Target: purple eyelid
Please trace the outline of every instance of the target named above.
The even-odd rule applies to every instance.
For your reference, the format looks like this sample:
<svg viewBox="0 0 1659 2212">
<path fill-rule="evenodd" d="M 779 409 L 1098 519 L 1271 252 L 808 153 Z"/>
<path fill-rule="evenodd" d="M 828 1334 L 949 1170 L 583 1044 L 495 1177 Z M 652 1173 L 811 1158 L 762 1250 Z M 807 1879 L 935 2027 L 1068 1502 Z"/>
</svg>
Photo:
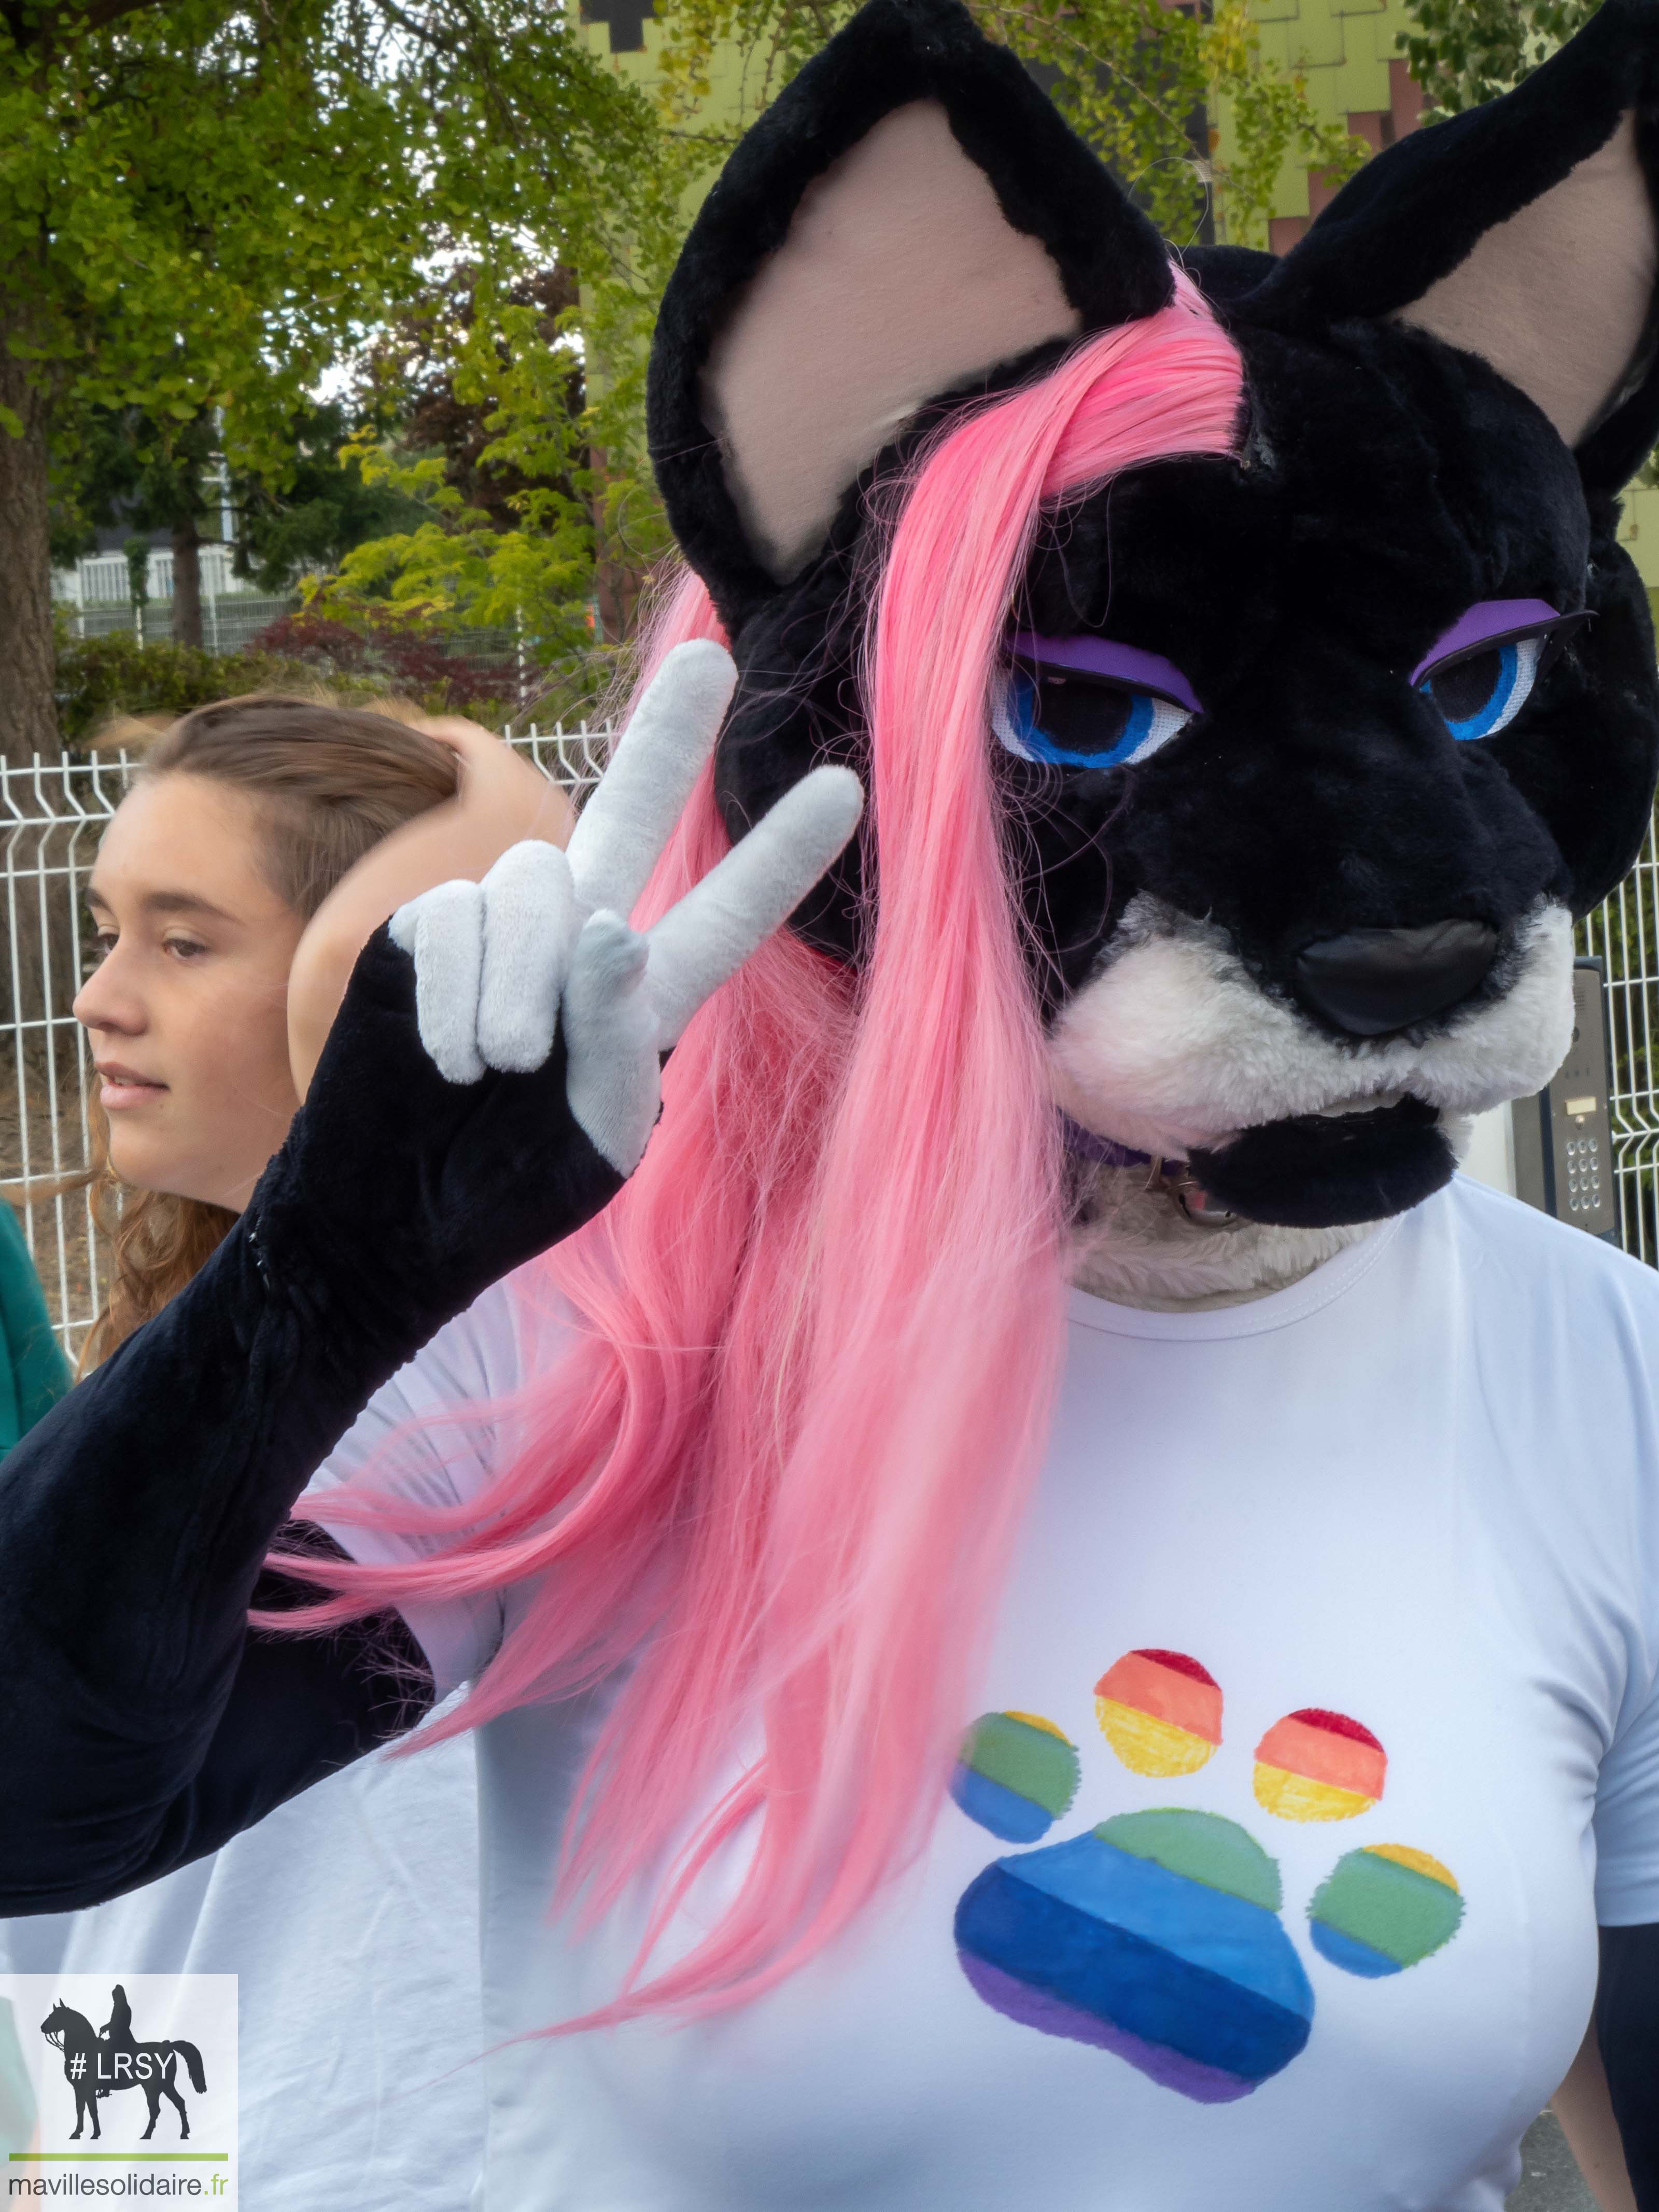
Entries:
<svg viewBox="0 0 1659 2212">
<path fill-rule="evenodd" d="M 1489 640 L 1505 639 L 1526 629 L 1563 620 L 1558 610 L 1540 599 L 1518 599 L 1476 603 L 1437 642 L 1408 678 L 1414 688 L 1428 671 L 1452 654 L 1467 652 Z"/>
<path fill-rule="evenodd" d="M 1053 667 L 1104 677 L 1130 687 L 1148 690 L 1170 699 L 1194 714 L 1203 710 L 1183 673 L 1164 656 L 1090 635 L 1052 638 L 1032 633 L 1016 633 L 1011 640 L 1011 649 L 1017 656 Z"/>
</svg>

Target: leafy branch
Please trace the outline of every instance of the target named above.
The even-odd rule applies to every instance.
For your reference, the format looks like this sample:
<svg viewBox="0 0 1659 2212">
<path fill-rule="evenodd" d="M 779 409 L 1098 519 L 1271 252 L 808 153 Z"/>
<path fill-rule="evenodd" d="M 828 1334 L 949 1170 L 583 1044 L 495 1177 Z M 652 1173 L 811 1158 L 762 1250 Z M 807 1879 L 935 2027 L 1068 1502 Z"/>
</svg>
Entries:
<svg viewBox="0 0 1659 2212">
<path fill-rule="evenodd" d="M 1522 81 L 1594 15 L 1600 0 L 1413 0 L 1413 27 L 1400 40 L 1413 76 L 1427 94 L 1425 119 L 1431 122 L 1489 100 Z"/>
</svg>

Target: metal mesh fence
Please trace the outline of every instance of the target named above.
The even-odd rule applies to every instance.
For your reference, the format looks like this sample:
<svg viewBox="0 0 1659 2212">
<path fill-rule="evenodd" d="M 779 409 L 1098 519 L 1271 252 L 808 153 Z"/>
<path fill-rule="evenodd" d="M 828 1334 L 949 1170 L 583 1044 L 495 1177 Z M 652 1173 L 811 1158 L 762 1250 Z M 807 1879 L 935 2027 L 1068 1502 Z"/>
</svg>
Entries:
<svg viewBox="0 0 1659 2212">
<path fill-rule="evenodd" d="M 1659 930 L 1656 929 L 1659 883 L 1659 823 L 1650 829 L 1636 865 L 1608 899 L 1589 915 L 1578 931 L 1578 950 L 1604 962 L 1611 1036 L 1613 1075 L 1608 1117 L 1623 1249 L 1650 1264 L 1659 1265 L 1659 1218 L 1656 1213 L 1656 1170 L 1659 1168 L 1659 1088 L 1656 1085 L 1655 1042 L 1659 1030 Z"/>
<path fill-rule="evenodd" d="M 5 953 L 0 969 L 0 1196 L 18 1206 L 58 1333 L 72 1354 L 97 1311 L 97 1246 L 86 1188 L 73 1186 L 90 1164 L 84 1086 L 91 1060 L 71 1004 L 91 962 L 82 896 L 102 826 L 123 797 L 137 763 L 124 753 L 85 761 L 0 769 L 0 864 L 3 868 Z M 1659 842 L 1651 830 L 1636 866 L 1579 928 L 1579 949 L 1605 961 L 1613 1038 L 1614 1077 L 1608 1112 L 1625 1249 L 1659 1266 L 1659 1071 L 1654 1051 L 1659 1030 Z M 611 733 L 582 726 L 527 731 L 510 741 L 579 797 L 598 781 Z"/>
<path fill-rule="evenodd" d="M 200 598 L 202 646 L 210 655 L 225 656 L 252 649 L 303 662 L 324 682 L 368 678 L 381 687 L 419 697 L 442 691 L 447 710 L 493 713 L 483 702 L 496 702 L 502 714 L 532 712 L 549 679 L 527 637 L 509 626 L 408 629 L 388 622 L 367 629 L 306 612 L 298 594 L 265 595 L 249 591 L 204 591 Z M 86 590 L 79 602 L 58 601 L 70 635 L 84 641 L 125 635 L 150 647 L 173 641 L 173 601 L 163 595 L 137 605 L 128 596 L 125 561 L 101 559 L 81 563 L 82 581 L 111 588 Z"/>
<path fill-rule="evenodd" d="M 58 1334 L 72 1358 L 99 1308 L 100 1252 L 84 1176 L 92 1161 L 85 1090 L 91 1066 L 85 1032 L 73 1017 L 72 1003 L 94 958 L 82 897 L 104 825 L 119 803 L 138 763 L 124 751 L 85 761 L 0 769 L 0 880 L 3 885 L 4 952 L 0 957 L 0 1198 L 17 1206 Z M 575 730 L 532 728 L 509 740 L 552 779 L 580 795 L 598 781 L 610 732 L 582 725 Z"/>
</svg>

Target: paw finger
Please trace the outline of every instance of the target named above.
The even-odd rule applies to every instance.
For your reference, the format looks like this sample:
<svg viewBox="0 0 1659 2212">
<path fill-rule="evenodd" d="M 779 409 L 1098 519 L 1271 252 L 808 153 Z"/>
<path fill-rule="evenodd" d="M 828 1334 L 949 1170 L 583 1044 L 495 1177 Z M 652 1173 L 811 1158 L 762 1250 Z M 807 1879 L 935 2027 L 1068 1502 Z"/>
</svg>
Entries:
<svg viewBox="0 0 1659 2212">
<path fill-rule="evenodd" d="M 672 1047 L 697 1009 L 787 918 L 847 844 L 856 827 L 863 805 L 862 787 L 850 769 L 822 766 L 791 788 L 739 842 L 653 927 L 650 983 L 665 1047 Z"/>
<path fill-rule="evenodd" d="M 613 914 L 600 912 L 588 919 L 577 941 L 562 1003 L 567 1053 L 567 1096 L 573 1115 L 600 1154 L 623 1176 L 636 1166 L 655 1121 L 660 1099 L 657 1022 L 642 986 L 647 954 L 647 941 Z"/>
<path fill-rule="evenodd" d="M 506 1072 L 531 1073 L 544 1064 L 551 1050 L 558 1018 L 559 1003 L 575 931 L 576 914 L 569 871 L 562 853 L 547 843 L 532 841 L 514 846 L 490 868 L 483 881 L 483 951 L 477 1030 L 477 1049 L 486 1065 Z"/>
<path fill-rule="evenodd" d="M 479 885 L 456 880 L 434 888 L 398 910 L 388 927 L 391 938 L 413 957 L 416 971 L 417 1024 L 422 1043 L 443 1078 L 454 1084 L 476 1083 L 486 1071 L 476 1042 L 483 947 L 483 896 Z"/>
<path fill-rule="evenodd" d="M 712 750 L 735 686 L 736 671 L 728 653 L 708 639 L 684 642 L 670 652 L 628 724 L 598 788 L 580 814 L 568 848 L 571 872 L 584 908 L 629 915 Z"/>
</svg>

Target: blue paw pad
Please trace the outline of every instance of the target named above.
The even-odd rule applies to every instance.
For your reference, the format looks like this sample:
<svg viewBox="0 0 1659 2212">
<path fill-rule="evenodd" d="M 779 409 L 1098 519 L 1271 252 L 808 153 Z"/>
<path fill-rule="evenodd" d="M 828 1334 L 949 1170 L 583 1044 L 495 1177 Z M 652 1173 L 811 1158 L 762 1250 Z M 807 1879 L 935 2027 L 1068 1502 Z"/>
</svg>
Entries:
<svg viewBox="0 0 1659 2212">
<path fill-rule="evenodd" d="M 956 1913 L 956 1936 L 964 1972 L 983 2001 L 1020 2024 L 1113 2051 L 1155 2080 L 1198 2101 L 1215 2104 L 1244 2096 L 1295 2058 L 1308 2041 L 1315 2002 L 1304 1971 L 1278 1916 L 1282 1896 L 1275 1863 L 1243 1829 L 1216 1814 L 1179 1809 L 1121 1815 L 1071 1841 L 994 1863 L 965 1891 Z"/>
</svg>

